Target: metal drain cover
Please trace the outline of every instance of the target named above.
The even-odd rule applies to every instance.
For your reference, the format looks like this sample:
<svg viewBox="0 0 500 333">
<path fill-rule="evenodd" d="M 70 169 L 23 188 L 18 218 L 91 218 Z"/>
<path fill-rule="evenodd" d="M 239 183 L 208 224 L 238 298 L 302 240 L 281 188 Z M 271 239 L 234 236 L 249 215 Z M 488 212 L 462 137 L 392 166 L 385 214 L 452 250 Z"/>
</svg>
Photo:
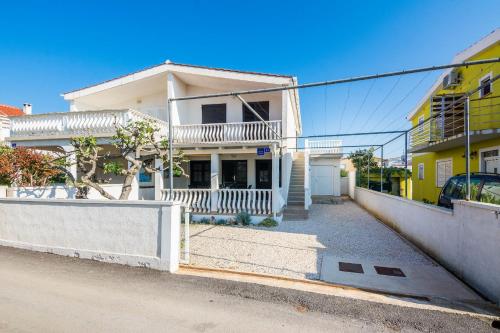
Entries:
<svg viewBox="0 0 500 333">
<path fill-rule="evenodd" d="M 361 264 L 354 263 L 340 262 L 339 263 L 339 270 L 344 272 L 359 273 L 363 274 L 364 272 Z"/>
<path fill-rule="evenodd" d="M 402 270 L 398 268 L 388 267 L 378 266 L 374 266 L 375 269 L 378 274 L 381 275 L 394 276 L 401 277 L 405 277 L 405 275 Z"/>
</svg>

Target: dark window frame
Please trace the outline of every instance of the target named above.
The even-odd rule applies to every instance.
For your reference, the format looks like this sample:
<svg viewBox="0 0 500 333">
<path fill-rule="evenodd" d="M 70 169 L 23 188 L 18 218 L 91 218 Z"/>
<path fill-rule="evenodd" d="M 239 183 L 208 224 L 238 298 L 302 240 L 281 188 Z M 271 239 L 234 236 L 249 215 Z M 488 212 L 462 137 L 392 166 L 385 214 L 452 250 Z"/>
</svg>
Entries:
<svg viewBox="0 0 500 333">
<path fill-rule="evenodd" d="M 189 165 L 190 169 L 190 183 L 189 188 L 210 188 L 211 160 L 192 160 Z M 197 181 L 197 176 L 193 173 L 200 172 L 201 180 Z M 200 166 L 201 170 L 196 170 L 198 165 Z"/>
<path fill-rule="evenodd" d="M 206 104 L 202 105 L 202 124 L 227 123 L 227 103 L 221 103 L 219 104 Z"/>
<path fill-rule="evenodd" d="M 254 102 L 248 102 L 248 103 L 265 121 L 269 121 L 270 119 L 270 102 L 268 101 L 258 101 Z M 242 104 L 242 116 L 243 122 L 250 122 L 261 121 L 261 120 L 257 118 L 253 112 L 248 109 L 246 105 Z"/>
</svg>

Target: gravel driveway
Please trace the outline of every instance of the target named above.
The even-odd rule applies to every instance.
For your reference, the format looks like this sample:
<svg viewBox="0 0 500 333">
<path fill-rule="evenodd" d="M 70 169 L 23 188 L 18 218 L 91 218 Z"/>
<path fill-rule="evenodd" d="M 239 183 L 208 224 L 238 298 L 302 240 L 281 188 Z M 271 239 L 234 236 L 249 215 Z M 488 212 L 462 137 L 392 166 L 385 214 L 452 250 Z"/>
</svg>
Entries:
<svg viewBox="0 0 500 333">
<path fill-rule="evenodd" d="M 398 261 L 422 265 L 434 265 L 431 261 L 403 240 L 395 233 L 353 202 L 344 200 L 343 203 L 334 205 L 322 204 L 312 205 L 308 221 L 285 221 L 275 228 L 241 227 L 205 225 L 191 225 L 191 265 L 288 276 L 295 278 L 319 279 L 323 257 L 327 254 L 345 258 L 355 258 L 382 263 Z"/>
</svg>

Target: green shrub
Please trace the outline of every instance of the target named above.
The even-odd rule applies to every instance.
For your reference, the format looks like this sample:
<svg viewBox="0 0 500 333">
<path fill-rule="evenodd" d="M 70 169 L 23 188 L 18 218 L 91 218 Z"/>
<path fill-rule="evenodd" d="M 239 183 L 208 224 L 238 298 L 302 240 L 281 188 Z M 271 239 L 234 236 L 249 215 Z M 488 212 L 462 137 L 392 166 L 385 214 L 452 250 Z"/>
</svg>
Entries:
<svg viewBox="0 0 500 333">
<path fill-rule="evenodd" d="M 227 225 L 228 223 L 228 221 L 224 219 L 217 219 L 215 222 L 216 225 Z"/>
<path fill-rule="evenodd" d="M 249 225 L 251 222 L 251 216 L 247 212 L 243 211 L 236 215 L 235 219 L 237 223 L 245 226 Z"/>
<path fill-rule="evenodd" d="M 258 224 L 258 226 L 267 227 L 274 227 L 278 226 L 278 222 L 272 218 L 271 217 L 267 217 Z"/>
<path fill-rule="evenodd" d="M 205 217 L 203 219 L 202 217 L 199 221 L 200 224 L 210 224 L 210 220 L 211 221 L 209 218 Z"/>
</svg>

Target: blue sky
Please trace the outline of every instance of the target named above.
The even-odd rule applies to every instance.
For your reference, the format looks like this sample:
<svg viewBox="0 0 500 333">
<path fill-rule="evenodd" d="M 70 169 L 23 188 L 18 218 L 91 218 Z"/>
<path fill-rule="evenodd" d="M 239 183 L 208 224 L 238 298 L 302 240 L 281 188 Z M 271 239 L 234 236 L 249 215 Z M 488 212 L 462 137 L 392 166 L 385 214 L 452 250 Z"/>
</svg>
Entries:
<svg viewBox="0 0 500 333">
<path fill-rule="evenodd" d="M 250 1 L 246 2 L 224 1 L 88 1 L 20 1 L 3 3 L 0 25 L 0 103 L 15 105 L 31 102 L 35 113 L 64 111 L 68 108 L 60 93 L 104 80 L 171 59 L 177 62 L 265 72 L 297 75 L 301 83 L 424 66 L 449 63 L 454 55 L 499 26 L 500 0 L 470 1 L 286 1 Z M 400 129 L 408 126 L 405 117 L 439 73 L 402 77 L 398 82 L 395 78 L 301 91 L 304 135 L 359 131 Z M 344 143 L 379 143 L 386 136 L 346 139 Z M 399 155 L 402 148 L 396 143 L 386 149 L 386 154 Z"/>
</svg>

